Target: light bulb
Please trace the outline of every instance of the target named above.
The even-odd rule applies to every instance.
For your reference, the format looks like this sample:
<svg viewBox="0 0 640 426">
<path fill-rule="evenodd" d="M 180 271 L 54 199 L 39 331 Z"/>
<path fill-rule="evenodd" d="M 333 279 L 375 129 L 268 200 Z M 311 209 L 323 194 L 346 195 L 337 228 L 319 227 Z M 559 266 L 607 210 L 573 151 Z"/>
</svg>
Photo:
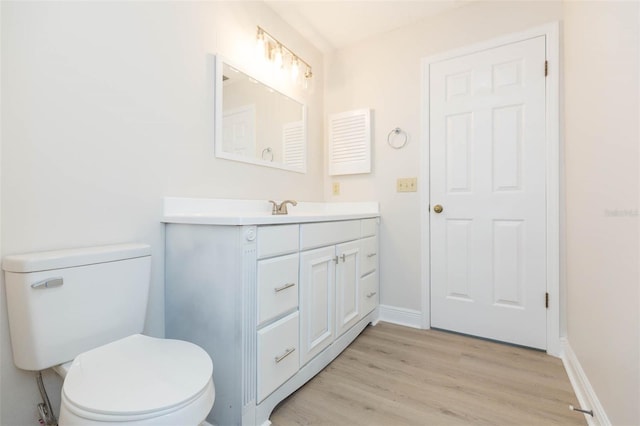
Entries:
<svg viewBox="0 0 640 426">
<path fill-rule="evenodd" d="M 256 46 L 256 50 L 257 54 L 260 59 L 264 59 L 265 55 L 265 44 L 264 33 L 260 30 L 259 29 L 257 36 Z"/>
<path fill-rule="evenodd" d="M 311 90 L 312 76 L 313 75 L 310 67 L 307 67 L 307 68 L 304 75 L 304 81 L 303 85 L 304 89 L 309 90 Z"/>
<path fill-rule="evenodd" d="M 274 62 L 275 68 L 278 69 L 282 68 L 283 62 L 282 49 L 280 45 L 278 45 L 278 46 L 275 53 Z"/>
<path fill-rule="evenodd" d="M 291 68 L 291 77 L 292 81 L 296 82 L 299 74 L 299 67 L 298 58 L 294 57 L 292 61 Z"/>
</svg>

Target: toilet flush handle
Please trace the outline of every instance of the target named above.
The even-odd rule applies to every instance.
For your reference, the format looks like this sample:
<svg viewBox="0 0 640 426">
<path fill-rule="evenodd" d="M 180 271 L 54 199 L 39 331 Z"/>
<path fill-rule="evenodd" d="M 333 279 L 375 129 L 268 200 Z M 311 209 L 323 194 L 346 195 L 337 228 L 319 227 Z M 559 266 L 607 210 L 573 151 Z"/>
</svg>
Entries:
<svg viewBox="0 0 640 426">
<path fill-rule="evenodd" d="M 54 278 L 50 278 L 31 284 L 32 289 L 45 289 L 50 288 L 59 287 L 63 285 L 63 278 L 61 277 L 58 277 Z"/>
</svg>

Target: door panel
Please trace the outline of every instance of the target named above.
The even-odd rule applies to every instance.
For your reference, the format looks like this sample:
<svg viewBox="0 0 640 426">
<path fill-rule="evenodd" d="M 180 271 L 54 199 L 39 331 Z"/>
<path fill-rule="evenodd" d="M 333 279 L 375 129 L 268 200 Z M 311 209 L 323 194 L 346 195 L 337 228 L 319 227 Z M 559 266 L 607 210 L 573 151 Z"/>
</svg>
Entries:
<svg viewBox="0 0 640 426">
<path fill-rule="evenodd" d="M 545 215 L 545 37 L 538 37 L 436 63 L 430 64 L 430 203 L 443 205 L 442 213 L 430 212 L 431 238 L 431 325 L 436 327 L 538 348 L 546 348 L 546 310 L 544 304 L 546 288 Z"/>
<path fill-rule="evenodd" d="M 252 104 L 231 110 L 225 111 L 223 117 L 223 151 L 226 152 L 253 158 L 256 152 L 255 129 L 255 105 Z"/>
<path fill-rule="evenodd" d="M 300 363 L 303 365 L 324 349 L 330 345 L 335 335 L 333 302 L 334 298 L 335 276 L 335 264 L 334 260 L 335 246 L 307 251 L 300 254 L 300 352 Z"/>
<path fill-rule="evenodd" d="M 469 279 L 470 273 L 469 269 L 470 235 L 472 221 L 461 219 L 454 219 L 446 221 L 446 241 L 445 241 L 447 253 L 446 276 L 446 282 L 448 289 L 448 296 L 471 301 L 471 292 Z"/>
<path fill-rule="evenodd" d="M 336 253 L 338 257 L 338 262 L 336 266 L 336 337 L 338 337 L 354 325 L 360 318 L 360 273 L 359 269 L 360 261 L 360 240 L 341 244 L 336 246 Z"/>
</svg>

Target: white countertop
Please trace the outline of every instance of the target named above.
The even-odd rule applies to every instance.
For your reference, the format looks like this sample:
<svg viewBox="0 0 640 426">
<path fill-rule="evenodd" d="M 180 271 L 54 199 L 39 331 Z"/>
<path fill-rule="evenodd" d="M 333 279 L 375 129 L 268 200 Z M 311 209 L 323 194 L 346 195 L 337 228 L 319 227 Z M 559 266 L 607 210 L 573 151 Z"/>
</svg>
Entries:
<svg viewBox="0 0 640 426">
<path fill-rule="evenodd" d="M 241 200 L 165 197 L 162 222 L 167 223 L 217 225 L 254 225 L 300 223 L 347 220 L 379 217 L 379 206 L 377 202 L 323 203 L 319 202 L 298 202 L 297 206 L 288 205 L 288 215 L 271 215 L 272 204 L 265 200 Z M 279 203 L 283 200 L 275 200 Z"/>
</svg>

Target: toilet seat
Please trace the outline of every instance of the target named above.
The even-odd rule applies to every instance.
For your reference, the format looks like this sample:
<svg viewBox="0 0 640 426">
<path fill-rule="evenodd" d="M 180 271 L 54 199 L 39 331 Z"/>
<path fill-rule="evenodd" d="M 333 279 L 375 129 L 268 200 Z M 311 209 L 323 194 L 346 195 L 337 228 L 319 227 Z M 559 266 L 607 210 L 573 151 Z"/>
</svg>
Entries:
<svg viewBox="0 0 640 426">
<path fill-rule="evenodd" d="M 192 343 L 176 340 L 162 339 L 136 334 L 81 354 L 75 358 L 66 376 L 62 390 L 63 405 L 73 414 L 87 420 L 122 422 L 135 421 L 163 416 L 194 404 L 201 407 L 205 400 L 213 402 L 212 362 L 207 352 Z"/>
</svg>

